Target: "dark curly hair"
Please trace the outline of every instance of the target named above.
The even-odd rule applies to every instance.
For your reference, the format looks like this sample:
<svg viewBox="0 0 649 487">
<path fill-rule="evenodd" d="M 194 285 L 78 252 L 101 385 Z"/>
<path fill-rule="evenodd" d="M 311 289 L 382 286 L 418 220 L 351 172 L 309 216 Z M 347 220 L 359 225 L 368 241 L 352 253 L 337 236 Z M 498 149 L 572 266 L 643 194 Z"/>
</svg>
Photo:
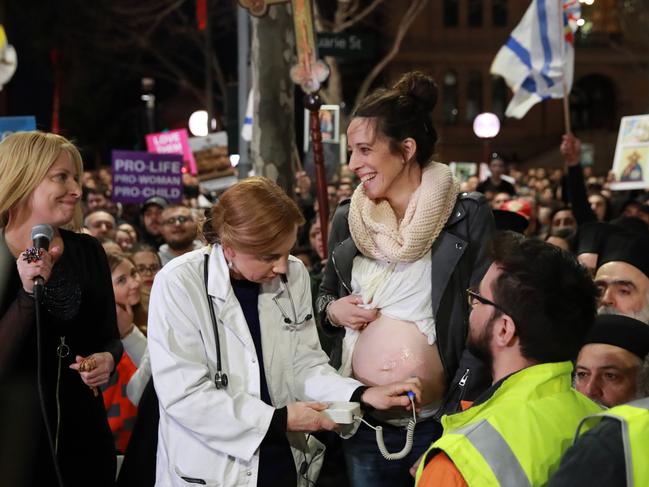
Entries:
<svg viewBox="0 0 649 487">
<path fill-rule="evenodd" d="M 375 130 L 389 139 L 390 149 L 393 153 L 402 153 L 401 141 L 409 137 L 416 141 L 417 149 L 415 156 L 417 162 L 422 168 L 429 162 L 433 154 L 437 139 L 437 135 L 432 123 L 432 111 L 436 104 L 438 91 L 436 84 L 432 78 L 420 72 L 414 71 L 403 75 L 399 81 L 391 88 L 383 88 L 375 90 L 362 101 L 354 112 L 352 117 L 358 117 L 371 118 L 376 120 Z"/>
<path fill-rule="evenodd" d="M 520 341 L 522 355 L 528 359 L 540 363 L 556 362 L 574 359 L 594 321 L 596 314 L 597 289 L 586 269 L 579 264 L 572 254 L 545 242 L 525 238 L 512 232 L 501 232 L 491 243 L 491 258 L 502 271 L 492 285 L 494 302 L 501 304 L 514 321 Z"/>
</svg>

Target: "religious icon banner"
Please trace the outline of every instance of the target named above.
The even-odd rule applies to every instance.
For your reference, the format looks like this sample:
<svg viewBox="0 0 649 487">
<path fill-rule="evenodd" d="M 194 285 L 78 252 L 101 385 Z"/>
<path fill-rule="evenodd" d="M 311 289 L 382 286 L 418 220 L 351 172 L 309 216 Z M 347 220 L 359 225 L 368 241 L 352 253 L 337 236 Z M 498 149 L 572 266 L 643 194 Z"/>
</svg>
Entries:
<svg viewBox="0 0 649 487">
<path fill-rule="evenodd" d="M 615 182 L 611 183 L 611 189 L 618 190 L 641 189 L 649 188 L 649 114 L 622 117 L 620 126 L 612 169 L 615 176 Z"/>
</svg>

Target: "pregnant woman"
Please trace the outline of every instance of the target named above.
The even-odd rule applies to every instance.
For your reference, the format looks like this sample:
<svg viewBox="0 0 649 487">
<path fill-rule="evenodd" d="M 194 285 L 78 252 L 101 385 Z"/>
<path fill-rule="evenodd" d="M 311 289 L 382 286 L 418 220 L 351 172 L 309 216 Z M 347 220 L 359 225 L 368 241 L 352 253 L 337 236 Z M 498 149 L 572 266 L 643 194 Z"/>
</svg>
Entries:
<svg viewBox="0 0 649 487">
<path fill-rule="evenodd" d="M 353 485 L 413 485 L 408 471 L 441 428 L 433 417 L 457 368 L 464 346 L 468 305 L 464 296 L 465 289 L 478 283 L 489 265 L 486 255 L 486 246 L 493 230 L 493 220 L 484 196 L 477 193 L 460 193 L 449 167 L 432 159 L 437 136 L 432 123 L 432 111 L 437 101 L 437 89 L 432 78 L 413 71 L 405 75 L 390 89 L 380 89 L 367 96 L 357 109 L 347 130 L 350 157 L 349 166 L 362 181 L 349 203 L 340 205 L 333 219 L 329 247 L 330 254 L 317 302 L 320 324 L 325 332 L 345 335 L 331 353 L 331 363 L 367 385 L 378 385 L 413 377 L 422 380 L 424 394 L 411 453 L 400 461 L 386 461 L 376 446 L 374 431 L 364 424 L 353 437 L 343 443 L 349 476 Z M 372 424 L 382 426 L 388 451 L 399 451 L 405 443 L 408 412 L 375 412 L 369 419 Z"/>
</svg>

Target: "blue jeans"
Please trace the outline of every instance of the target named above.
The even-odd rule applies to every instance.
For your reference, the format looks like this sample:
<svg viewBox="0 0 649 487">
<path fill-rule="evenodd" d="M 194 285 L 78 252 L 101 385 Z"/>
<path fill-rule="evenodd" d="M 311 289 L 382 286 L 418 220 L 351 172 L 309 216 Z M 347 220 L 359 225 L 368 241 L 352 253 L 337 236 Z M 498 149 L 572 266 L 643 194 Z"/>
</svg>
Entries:
<svg viewBox="0 0 649 487">
<path fill-rule="evenodd" d="M 414 479 L 409 473 L 410 468 L 437 438 L 441 436 L 442 426 L 432 418 L 417 424 L 414 434 L 412 450 L 404 459 L 391 461 L 384 459 L 380 452 L 376 443 L 375 431 L 362 423 L 355 435 L 349 439 L 343 441 L 343 448 L 350 483 L 352 487 L 405 487 L 414 485 Z M 392 453 L 401 451 L 406 442 L 406 429 L 379 422 L 366 414 L 365 419 L 374 426 L 382 426 L 384 442 L 388 451 Z"/>
</svg>

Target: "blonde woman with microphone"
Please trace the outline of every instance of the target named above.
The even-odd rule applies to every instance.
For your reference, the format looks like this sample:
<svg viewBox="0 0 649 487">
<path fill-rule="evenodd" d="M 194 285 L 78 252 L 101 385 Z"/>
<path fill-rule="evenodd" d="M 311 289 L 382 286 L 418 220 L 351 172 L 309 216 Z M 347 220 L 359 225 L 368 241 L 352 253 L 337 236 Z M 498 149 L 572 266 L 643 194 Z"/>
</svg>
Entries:
<svg viewBox="0 0 649 487">
<path fill-rule="evenodd" d="M 12 457 L 12 464 L 0 465 L 0 470 L 12 480 L 11 485 L 82 485 L 105 486 L 113 484 L 115 469 L 114 447 L 99 387 L 106 383 L 122 353 L 116 319 L 110 272 L 104 251 L 95 238 L 68 230 L 79 226 L 82 164 L 80 153 L 71 142 L 58 135 L 35 131 L 11 134 L 0 145 L 0 269 L 0 379 L 0 432 L 0 458 Z M 42 292 L 34 293 L 36 280 L 42 281 Z"/>
</svg>

